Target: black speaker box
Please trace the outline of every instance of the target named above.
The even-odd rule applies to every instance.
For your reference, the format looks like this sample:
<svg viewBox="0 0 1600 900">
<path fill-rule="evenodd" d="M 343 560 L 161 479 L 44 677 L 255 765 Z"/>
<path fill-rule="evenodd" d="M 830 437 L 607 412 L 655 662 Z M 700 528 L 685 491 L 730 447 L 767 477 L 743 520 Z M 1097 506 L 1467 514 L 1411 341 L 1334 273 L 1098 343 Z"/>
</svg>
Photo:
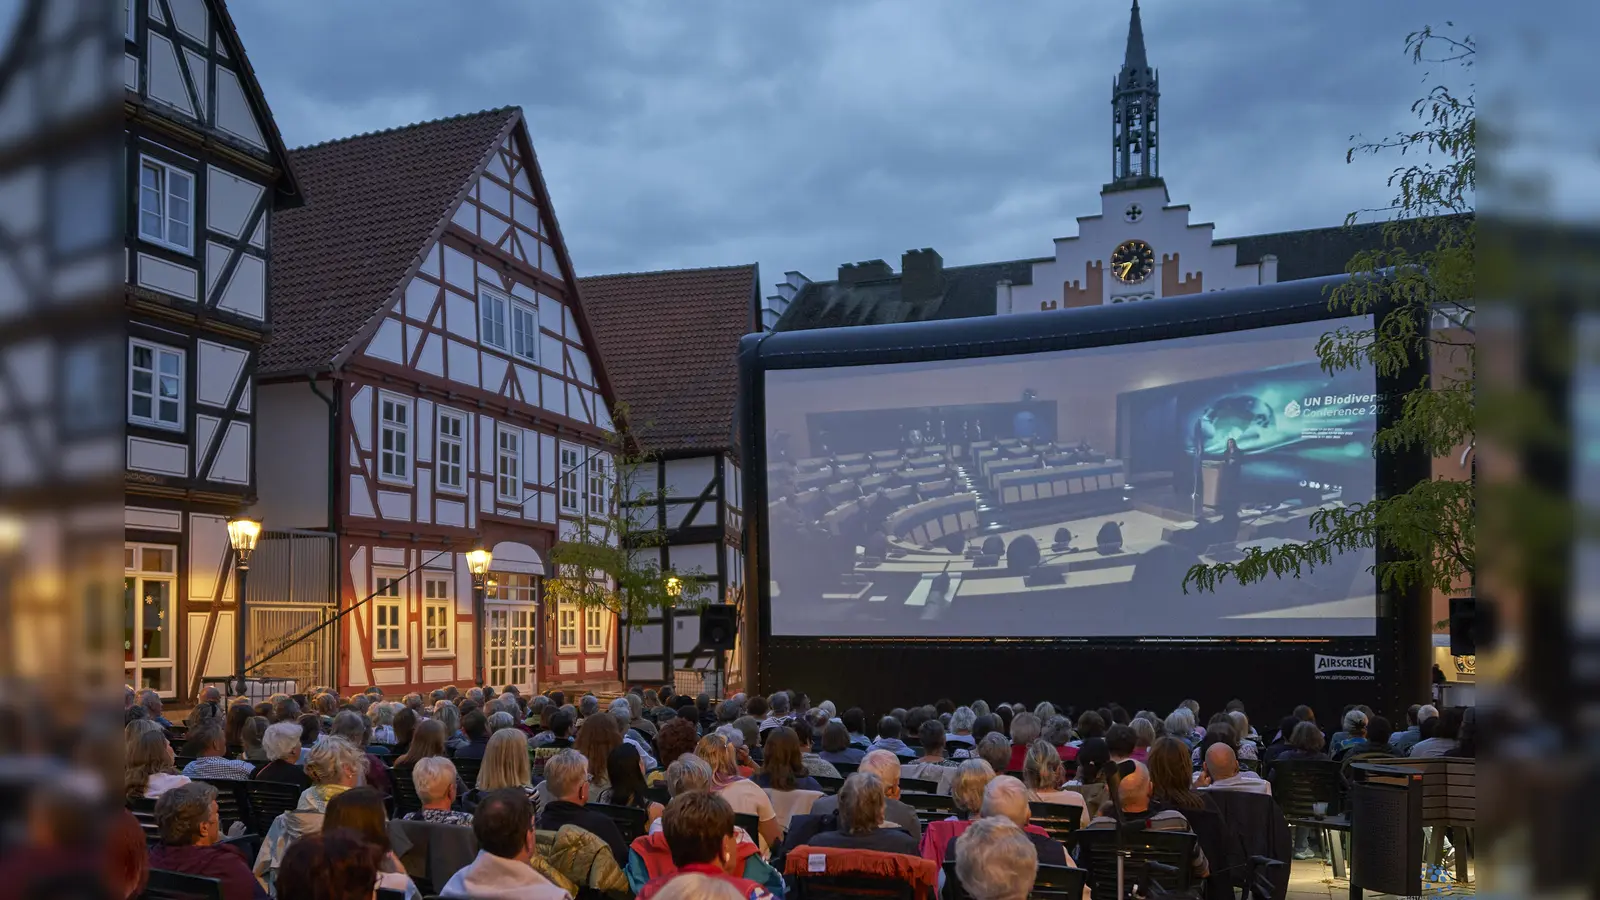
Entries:
<svg viewBox="0 0 1600 900">
<path fill-rule="evenodd" d="M 733 650 L 737 630 L 737 616 L 735 608 L 730 604 L 711 604 L 702 610 L 700 616 L 700 631 L 699 642 L 702 649 L 709 650 Z"/>
</svg>

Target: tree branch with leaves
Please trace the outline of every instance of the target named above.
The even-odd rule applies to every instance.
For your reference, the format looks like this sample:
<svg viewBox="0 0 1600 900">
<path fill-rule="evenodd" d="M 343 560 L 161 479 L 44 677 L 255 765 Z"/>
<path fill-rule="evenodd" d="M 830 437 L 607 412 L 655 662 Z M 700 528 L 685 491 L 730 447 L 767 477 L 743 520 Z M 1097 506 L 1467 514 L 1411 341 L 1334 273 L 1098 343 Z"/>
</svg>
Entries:
<svg viewBox="0 0 1600 900">
<path fill-rule="evenodd" d="M 1434 459 L 1459 455 L 1465 469 L 1476 439 L 1475 343 L 1473 337 L 1476 282 L 1476 127 L 1475 90 L 1469 78 L 1464 90 L 1440 81 L 1412 106 L 1419 127 L 1373 141 L 1353 135 L 1347 163 L 1359 156 L 1397 153 L 1408 160 L 1392 170 L 1386 185 L 1396 192 L 1389 206 L 1350 214 L 1347 227 L 1372 214 L 1384 215 L 1380 246 L 1356 253 L 1345 268 L 1351 277 L 1330 290 L 1330 309 L 1340 316 L 1376 316 L 1371 329 L 1338 328 L 1320 338 L 1316 352 L 1325 373 L 1370 367 L 1378 379 L 1396 379 L 1420 364 L 1432 373 L 1390 401 L 1392 415 L 1373 437 L 1374 454 L 1414 452 Z M 1449 592 L 1476 571 L 1474 486 L 1471 480 L 1433 477 L 1395 494 L 1311 514 L 1311 540 L 1268 548 L 1248 547 L 1242 560 L 1194 566 L 1185 574 L 1183 587 L 1211 591 L 1227 580 L 1249 585 L 1273 577 L 1299 577 L 1349 551 L 1385 549 L 1373 570 L 1381 589 L 1396 590 L 1419 586 Z M 1475 39 L 1437 33 L 1431 27 L 1406 35 L 1406 51 L 1416 65 L 1444 67 L 1469 77 L 1475 60 Z M 1446 327 L 1431 327 L 1441 314 Z"/>
</svg>

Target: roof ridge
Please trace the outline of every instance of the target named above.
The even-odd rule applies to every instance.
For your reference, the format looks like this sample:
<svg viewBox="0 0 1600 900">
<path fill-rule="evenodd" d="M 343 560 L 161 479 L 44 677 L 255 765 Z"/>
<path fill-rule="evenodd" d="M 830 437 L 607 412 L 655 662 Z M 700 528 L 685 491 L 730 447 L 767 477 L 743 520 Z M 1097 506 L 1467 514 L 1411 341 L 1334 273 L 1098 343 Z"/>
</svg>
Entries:
<svg viewBox="0 0 1600 900">
<path fill-rule="evenodd" d="M 692 267 L 673 269 L 665 269 L 607 273 L 593 275 L 579 276 L 578 280 L 582 281 L 597 278 L 611 278 L 638 277 L 673 274 L 684 274 L 754 269 L 758 264 L 753 262 L 742 264 L 732 264 L 720 266 Z"/>
<path fill-rule="evenodd" d="M 520 111 L 520 106 L 514 104 L 468 112 L 365 132 L 292 148 L 292 152 L 308 151 L 351 142 L 366 138 L 388 135 L 412 129 L 475 118 Z"/>
</svg>

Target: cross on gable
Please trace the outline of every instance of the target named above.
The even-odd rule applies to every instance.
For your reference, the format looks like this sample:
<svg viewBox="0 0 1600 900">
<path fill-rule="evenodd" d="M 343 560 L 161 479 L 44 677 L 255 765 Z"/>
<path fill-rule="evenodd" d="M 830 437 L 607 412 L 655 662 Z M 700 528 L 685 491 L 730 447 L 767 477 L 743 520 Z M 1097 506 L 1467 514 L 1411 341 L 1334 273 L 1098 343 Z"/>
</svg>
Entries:
<svg viewBox="0 0 1600 900">
<path fill-rule="evenodd" d="M 1129 205 L 1125 211 L 1124 217 L 1126 222 L 1131 223 L 1137 223 L 1142 219 L 1143 213 L 1142 207 L 1139 204 L 1135 203 Z"/>
</svg>

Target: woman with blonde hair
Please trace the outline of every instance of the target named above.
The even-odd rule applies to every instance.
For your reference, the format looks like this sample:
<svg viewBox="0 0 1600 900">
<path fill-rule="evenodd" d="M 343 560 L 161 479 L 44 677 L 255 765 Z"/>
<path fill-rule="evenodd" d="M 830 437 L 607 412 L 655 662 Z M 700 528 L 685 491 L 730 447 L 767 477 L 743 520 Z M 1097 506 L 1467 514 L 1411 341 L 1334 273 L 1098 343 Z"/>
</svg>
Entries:
<svg viewBox="0 0 1600 900">
<path fill-rule="evenodd" d="M 494 733 L 488 742 L 477 778 L 475 787 L 480 794 L 503 788 L 520 788 L 532 799 L 535 795 L 535 789 L 532 784 L 530 760 L 525 736 L 516 728 L 507 728 Z"/>
<path fill-rule="evenodd" d="M 951 794 L 958 820 L 968 820 L 974 817 L 980 810 L 985 789 L 997 774 L 988 762 L 981 759 L 970 759 L 963 762 L 958 768 L 951 785 Z"/>
<path fill-rule="evenodd" d="M 446 731 L 444 745 L 458 750 L 469 743 L 468 739 L 461 731 L 461 713 L 459 708 L 448 700 L 440 700 L 435 704 L 433 712 L 433 719 L 443 724 Z"/>
<path fill-rule="evenodd" d="M 375 743 L 390 746 L 394 745 L 396 741 L 393 724 L 395 710 L 392 704 L 379 702 L 370 705 L 367 714 L 373 725 L 373 739 Z"/>
<path fill-rule="evenodd" d="M 1056 747 L 1047 740 L 1042 738 L 1029 745 L 1024 761 L 1022 773 L 1026 796 L 1029 801 L 1074 806 L 1078 807 L 1080 812 L 1080 827 L 1087 826 L 1089 819 L 1085 798 L 1076 791 L 1061 789 L 1068 779 Z"/>
<path fill-rule="evenodd" d="M 734 747 L 724 735 L 714 733 L 701 738 L 695 749 L 695 755 L 708 763 L 713 772 L 712 791 L 721 795 L 737 814 L 757 815 L 760 837 L 770 846 L 774 846 L 782 833 L 782 824 L 778 819 L 770 797 L 756 784 L 740 777 Z"/>
<path fill-rule="evenodd" d="M 287 849 L 303 836 L 320 833 L 329 800 L 353 788 L 361 786 L 369 764 L 363 749 L 336 735 L 328 735 L 320 739 L 310 750 L 304 770 L 313 785 L 301 793 L 295 810 L 278 815 L 269 829 L 253 867 L 254 873 L 273 893 L 279 867 Z"/>
<path fill-rule="evenodd" d="M 158 725 L 154 730 L 145 729 L 127 743 L 125 798 L 158 798 L 168 790 L 190 783 L 190 779 L 178 773 L 174 765 L 174 756 L 171 745 Z"/>
</svg>

